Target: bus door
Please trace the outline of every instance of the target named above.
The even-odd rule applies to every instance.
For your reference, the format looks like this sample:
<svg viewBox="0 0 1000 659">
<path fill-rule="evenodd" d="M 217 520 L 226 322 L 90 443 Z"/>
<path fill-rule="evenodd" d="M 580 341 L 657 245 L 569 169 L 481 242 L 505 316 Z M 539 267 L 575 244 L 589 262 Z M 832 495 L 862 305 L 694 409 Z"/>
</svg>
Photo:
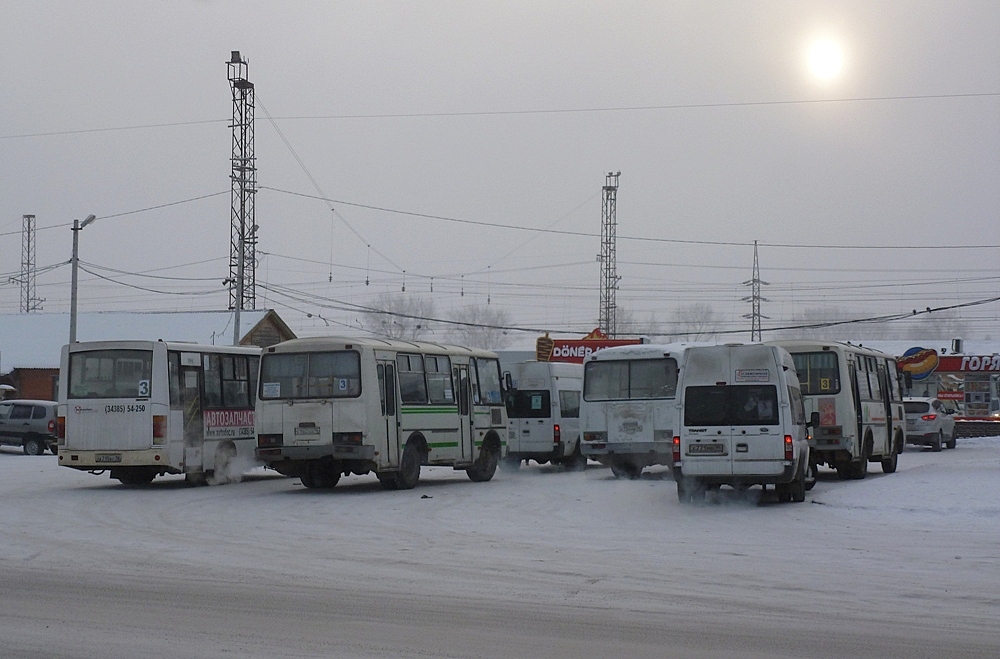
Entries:
<svg viewBox="0 0 1000 659">
<path fill-rule="evenodd" d="M 884 410 L 885 418 L 883 425 L 883 429 L 885 434 L 882 455 L 888 456 L 892 450 L 893 432 L 893 409 L 891 403 L 891 392 L 889 379 L 885 362 L 881 361 L 877 365 L 877 376 L 880 389 L 881 401 Z"/>
<path fill-rule="evenodd" d="M 856 437 L 859 455 L 863 449 L 864 433 L 864 419 L 863 408 L 861 399 L 859 377 L 857 364 L 852 359 L 848 364 L 848 370 L 851 387 L 852 401 L 854 405 L 856 418 L 855 417 Z"/>
<path fill-rule="evenodd" d="M 475 459 L 474 445 L 473 408 L 471 404 L 471 389 L 469 375 L 469 364 L 457 364 L 454 368 L 454 379 L 457 385 L 458 393 L 457 397 L 459 421 L 459 430 L 460 458 L 464 461 L 471 461 Z"/>
<path fill-rule="evenodd" d="M 378 360 L 377 367 L 382 414 L 386 440 L 386 459 L 390 465 L 399 465 L 399 429 L 398 408 L 396 388 L 395 361 L 387 360 Z"/>
<path fill-rule="evenodd" d="M 203 470 L 203 436 L 204 432 L 201 400 L 202 372 L 199 356 L 195 354 L 193 360 L 187 358 L 189 353 L 183 353 L 180 368 L 180 400 L 183 411 L 183 432 L 185 472 Z"/>
</svg>

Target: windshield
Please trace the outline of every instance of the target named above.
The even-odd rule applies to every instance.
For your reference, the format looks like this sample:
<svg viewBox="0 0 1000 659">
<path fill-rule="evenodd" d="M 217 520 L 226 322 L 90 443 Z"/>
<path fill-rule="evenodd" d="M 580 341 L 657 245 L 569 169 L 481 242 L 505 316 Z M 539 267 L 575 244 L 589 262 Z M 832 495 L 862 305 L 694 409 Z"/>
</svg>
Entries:
<svg viewBox="0 0 1000 659">
<path fill-rule="evenodd" d="M 904 408 L 906 414 L 922 414 L 928 412 L 930 408 L 929 402 L 924 401 L 904 401 Z"/>
<path fill-rule="evenodd" d="M 665 398 L 672 398 L 676 395 L 677 373 L 677 365 L 675 360 L 671 358 L 656 359 L 592 361 L 586 364 L 584 378 L 584 400 L 591 401 Z"/>
<path fill-rule="evenodd" d="M 69 398 L 78 399 L 117 398 L 142 398 L 151 396 L 152 350 L 98 350 L 71 353 L 69 360 Z"/>
<path fill-rule="evenodd" d="M 293 398 L 333 398 L 358 397 L 361 392 L 360 355 L 357 351 L 333 351 L 325 352 L 264 354 L 261 362 L 260 399 Z"/>
</svg>

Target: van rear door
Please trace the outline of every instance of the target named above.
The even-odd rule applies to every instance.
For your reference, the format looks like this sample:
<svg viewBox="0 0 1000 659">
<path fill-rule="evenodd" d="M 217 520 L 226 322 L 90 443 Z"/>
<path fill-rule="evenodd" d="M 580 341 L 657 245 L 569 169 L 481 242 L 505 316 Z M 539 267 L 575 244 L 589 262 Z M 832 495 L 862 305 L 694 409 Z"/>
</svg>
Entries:
<svg viewBox="0 0 1000 659">
<path fill-rule="evenodd" d="M 785 449 L 781 423 L 780 404 L 781 397 L 779 367 L 773 347 L 758 344 L 743 346 L 731 351 L 731 363 L 733 440 L 734 448 L 733 473 L 737 475 L 752 475 L 781 474 L 784 468 L 783 462 Z"/>
</svg>

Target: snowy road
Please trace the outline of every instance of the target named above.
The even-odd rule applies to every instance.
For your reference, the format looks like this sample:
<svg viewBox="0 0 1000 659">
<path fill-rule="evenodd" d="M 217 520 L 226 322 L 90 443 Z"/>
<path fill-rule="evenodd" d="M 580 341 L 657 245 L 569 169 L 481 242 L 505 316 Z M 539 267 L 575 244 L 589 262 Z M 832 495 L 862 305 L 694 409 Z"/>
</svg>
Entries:
<svg viewBox="0 0 1000 659">
<path fill-rule="evenodd" d="M 618 481 L 596 464 L 582 474 L 534 466 L 475 485 L 461 472 L 425 468 L 416 490 L 384 493 L 372 476 L 345 478 L 332 492 L 307 491 L 297 481 L 255 471 L 241 484 L 188 489 L 180 478 L 160 478 L 146 488 L 126 488 L 107 478 L 59 468 L 53 456 L 27 457 L 11 449 L 0 450 L 0 644 L 1 657 L 670 657 L 1000 657 L 1000 438 L 959 440 L 958 450 L 933 453 L 910 449 L 901 457 L 896 475 L 882 475 L 876 464 L 865 481 L 839 481 L 826 470 L 805 504 L 783 504 L 725 491 L 720 504 L 681 506 L 666 473 L 647 474 L 639 481 Z"/>
</svg>

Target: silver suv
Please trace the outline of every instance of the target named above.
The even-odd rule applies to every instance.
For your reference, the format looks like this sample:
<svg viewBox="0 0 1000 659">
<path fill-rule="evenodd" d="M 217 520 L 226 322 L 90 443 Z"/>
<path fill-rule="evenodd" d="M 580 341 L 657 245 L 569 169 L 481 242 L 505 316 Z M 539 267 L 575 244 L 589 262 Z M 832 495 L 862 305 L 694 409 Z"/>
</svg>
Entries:
<svg viewBox="0 0 1000 659">
<path fill-rule="evenodd" d="M 906 443 L 929 446 L 935 451 L 941 451 L 943 445 L 950 449 L 954 449 L 956 445 L 955 430 L 955 421 L 952 416 L 953 411 L 947 408 L 942 401 L 934 397 L 915 397 L 913 398 L 904 398 L 904 406 L 906 421 Z"/>
<path fill-rule="evenodd" d="M 56 411 L 57 405 L 56 401 L 33 400 L 0 400 L 0 445 L 21 446 L 26 455 L 42 455 L 48 448 L 53 454 L 57 452 L 56 443 Z"/>
</svg>

